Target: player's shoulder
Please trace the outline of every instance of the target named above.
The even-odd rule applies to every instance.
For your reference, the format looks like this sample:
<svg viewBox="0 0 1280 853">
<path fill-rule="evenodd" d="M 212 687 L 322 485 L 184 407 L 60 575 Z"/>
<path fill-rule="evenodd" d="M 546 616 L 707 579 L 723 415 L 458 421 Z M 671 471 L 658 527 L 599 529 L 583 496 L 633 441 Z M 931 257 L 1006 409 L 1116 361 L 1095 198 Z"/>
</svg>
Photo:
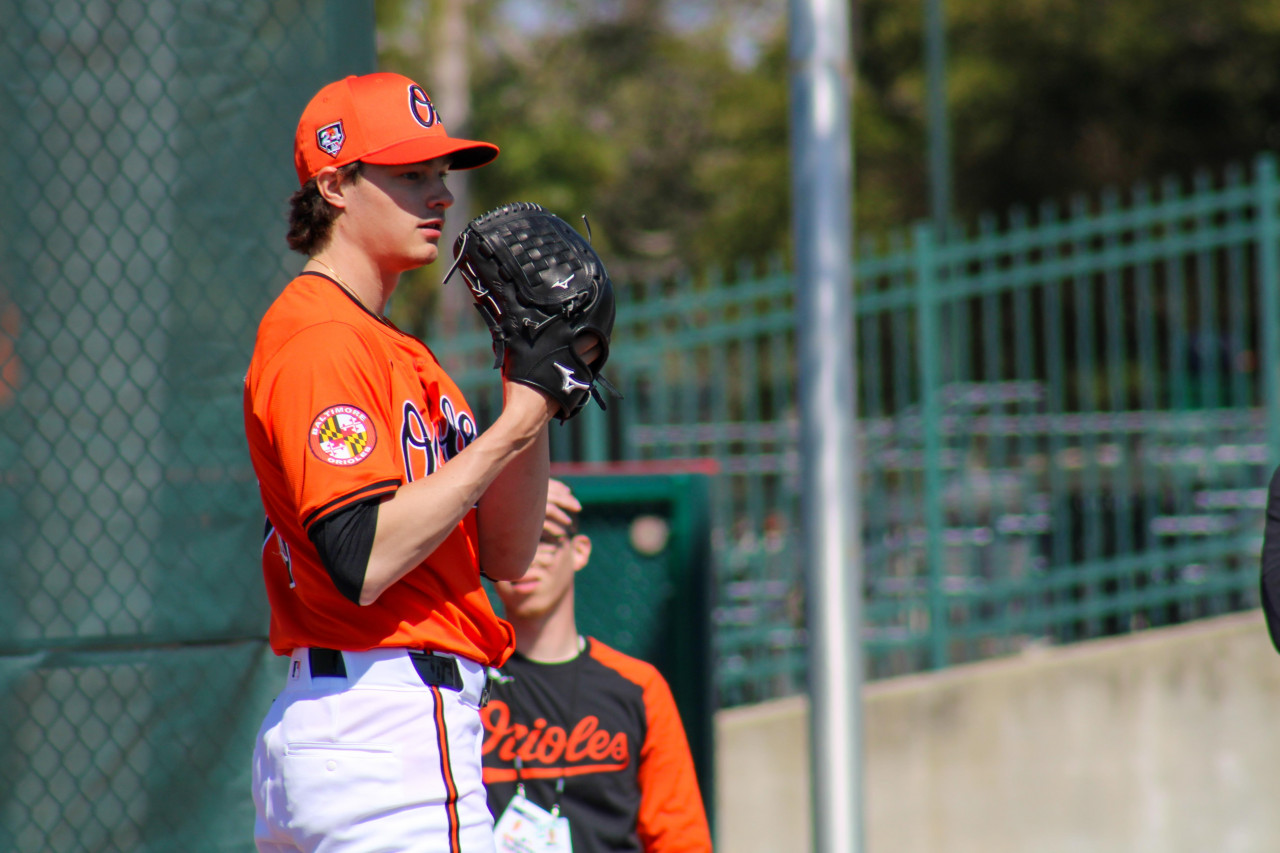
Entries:
<svg viewBox="0 0 1280 853">
<path fill-rule="evenodd" d="M 591 636 L 588 640 L 589 646 L 589 654 L 593 660 L 616 672 L 628 681 L 644 688 L 657 684 L 665 684 L 665 680 L 656 667 L 647 662 L 619 651 Z"/>
<path fill-rule="evenodd" d="M 269 306 L 260 323 L 260 332 L 265 329 L 286 328 L 293 329 L 340 318 L 346 314 L 350 298 L 328 279 L 315 274 L 303 273 L 291 280 Z"/>
<path fill-rule="evenodd" d="M 287 349 L 292 356 L 310 347 L 331 350 L 345 340 L 376 345 L 376 336 L 371 335 L 361 309 L 336 285 L 320 275 L 302 274 L 292 280 L 269 306 L 258 326 L 255 353 L 257 360 L 268 360 Z"/>
</svg>

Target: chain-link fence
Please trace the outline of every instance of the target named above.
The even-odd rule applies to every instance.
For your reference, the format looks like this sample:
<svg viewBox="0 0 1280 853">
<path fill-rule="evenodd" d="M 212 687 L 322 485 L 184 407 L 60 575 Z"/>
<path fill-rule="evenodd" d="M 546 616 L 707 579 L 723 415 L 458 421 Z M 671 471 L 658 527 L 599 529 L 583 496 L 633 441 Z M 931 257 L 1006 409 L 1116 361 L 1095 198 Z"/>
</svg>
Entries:
<svg viewBox="0 0 1280 853">
<path fill-rule="evenodd" d="M 241 409 L 242 378 L 260 312 L 297 264 L 284 245 L 286 199 L 295 186 L 291 157 L 295 119 L 314 90 L 336 76 L 373 69 L 373 14 L 371 2 L 112 0 L 4 0 L 0 7 L 0 109 L 6 141 L 0 204 L 0 574 L 0 851 L 250 850 L 253 829 L 248 777 L 252 737 L 282 674 L 264 647 L 266 615 L 256 554 L 262 512 L 244 445 Z"/>
</svg>

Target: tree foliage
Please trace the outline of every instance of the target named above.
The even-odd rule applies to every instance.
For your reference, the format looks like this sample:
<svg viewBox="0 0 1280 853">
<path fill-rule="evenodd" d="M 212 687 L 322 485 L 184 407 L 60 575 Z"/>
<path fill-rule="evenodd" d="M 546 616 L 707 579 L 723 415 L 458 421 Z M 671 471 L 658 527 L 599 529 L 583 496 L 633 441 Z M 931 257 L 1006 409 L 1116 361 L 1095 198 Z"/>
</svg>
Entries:
<svg viewBox="0 0 1280 853">
<path fill-rule="evenodd" d="M 588 214 L 595 240 L 619 279 L 760 261 L 787 250 L 790 234 L 789 74 L 785 8 L 780 2 L 544 1 L 518 4 L 471 0 L 471 132 L 502 146 L 502 157 L 473 176 L 474 206 L 480 209 L 516 199 L 539 201 L 567 218 Z M 962 220 L 1011 207 L 1239 161 L 1280 141 L 1280 0 L 1204 3 L 1191 0 L 950 0 L 946 3 L 949 107 L 956 216 Z M 870 233 L 904 225 L 928 213 L 923 0 L 857 0 L 854 11 L 857 82 L 854 110 L 856 228 Z M 385 55 L 397 63 L 413 63 L 412 43 L 387 37 Z M 402 21 L 404 4 L 378 3 L 384 35 Z M 536 26 L 512 11 L 536 9 Z"/>
<path fill-rule="evenodd" d="M 1081 3 L 1074 0 L 953 0 L 947 3 L 948 94 L 956 213 L 964 220 L 977 214 L 1152 179 L 1245 160 L 1280 141 L 1280 67 L 1273 61 L 1280 47 L 1280 2 L 1269 0 L 1203 3 L 1186 0 L 1111 0 L 1105 3 Z M 888 223 L 882 212 L 892 209 L 895 222 L 903 223 L 927 214 L 922 11 L 920 0 L 865 0 L 859 3 L 859 94 L 856 114 L 861 221 Z"/>
<path fill-rule="evenodd" d="M 523 194 L 566 216 L 588 214 L 596 239 L 621 277 L 655 274 L 768 252 L 778 247 L 775 231 L 786 231 L 785 201 L 787 188 L 785 79 L 777 62 L 745 69 L 734 64 L 725 40 L 725 24 L 712 21 L 700 29 L 674 29 L 661 3 L 629 3 L 616 10 L 593 12 L 568 31 L 548 30 L 532 35 L 518 52 L 491 41 L 477 67 L 474 130 L 502 144 L 503 156 L 476 178 L 477 195 L 494 204 Z M 772 208 L 766 216 L 748 220 L 765 206 Z"/>
</svg>

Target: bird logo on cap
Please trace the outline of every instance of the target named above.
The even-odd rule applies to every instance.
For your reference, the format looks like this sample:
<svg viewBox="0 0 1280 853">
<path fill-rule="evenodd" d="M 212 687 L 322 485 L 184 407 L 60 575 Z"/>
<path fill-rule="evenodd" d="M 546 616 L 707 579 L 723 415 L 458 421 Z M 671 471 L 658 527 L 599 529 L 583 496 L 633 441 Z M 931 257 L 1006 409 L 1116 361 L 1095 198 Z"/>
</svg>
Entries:
<svg viewBox="0 0 1280 853">
<path fill-rule="evenodd" d="M 410 110 L 415 120 L 425 128 L 431 128 L 439 122 L 440 118 L 434 106 L 424 90 L 416 84 L 409 87 Z"/>
</svg>

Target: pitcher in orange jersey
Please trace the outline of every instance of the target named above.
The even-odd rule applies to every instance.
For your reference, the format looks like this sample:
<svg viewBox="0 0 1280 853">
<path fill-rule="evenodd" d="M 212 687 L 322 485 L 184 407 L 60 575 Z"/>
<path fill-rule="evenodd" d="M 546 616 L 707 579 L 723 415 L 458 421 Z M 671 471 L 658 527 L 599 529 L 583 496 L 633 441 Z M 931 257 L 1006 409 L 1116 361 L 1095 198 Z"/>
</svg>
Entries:
<svg viewBox="0 0 1280 853">
<path fill-rule="evenodd" d="M 487 697 L 486 667 L 503 663 L 513 650 L 513 630 L 493 613 L 480 578 L 519 578 L 532 559 L 544 518 L 549 459 L 547 425 L 560 406 L 534 387 L 505 381 L 503 412 L 482 432 L 461 392 L 423 342 L 395 327 L 383 313 L 402 273 L 434 262 L 452 195 L 445 184 L 448 171 L 483 166 L 499 153 L 493 144 L 451 137 L 422 86 L 396 73 L 346 77 L 322 88 L 307 105 L 297 126 L 293 158 L 300 188 L 291 199 L 289 245 L 307 259 L 262 318 L 244 388 L 245 430 L 266 514 L 262 554 L 273 650 L 290 658 L 284 688 L 264 719 L 253 755 L 254 838 L 260 851 L 491 851 L 494 839 L 478 759 L 483 733 L 479 713 Z M 598 342 L 587 338 L 578 351 L 589 362 Z"/>
</svg>

